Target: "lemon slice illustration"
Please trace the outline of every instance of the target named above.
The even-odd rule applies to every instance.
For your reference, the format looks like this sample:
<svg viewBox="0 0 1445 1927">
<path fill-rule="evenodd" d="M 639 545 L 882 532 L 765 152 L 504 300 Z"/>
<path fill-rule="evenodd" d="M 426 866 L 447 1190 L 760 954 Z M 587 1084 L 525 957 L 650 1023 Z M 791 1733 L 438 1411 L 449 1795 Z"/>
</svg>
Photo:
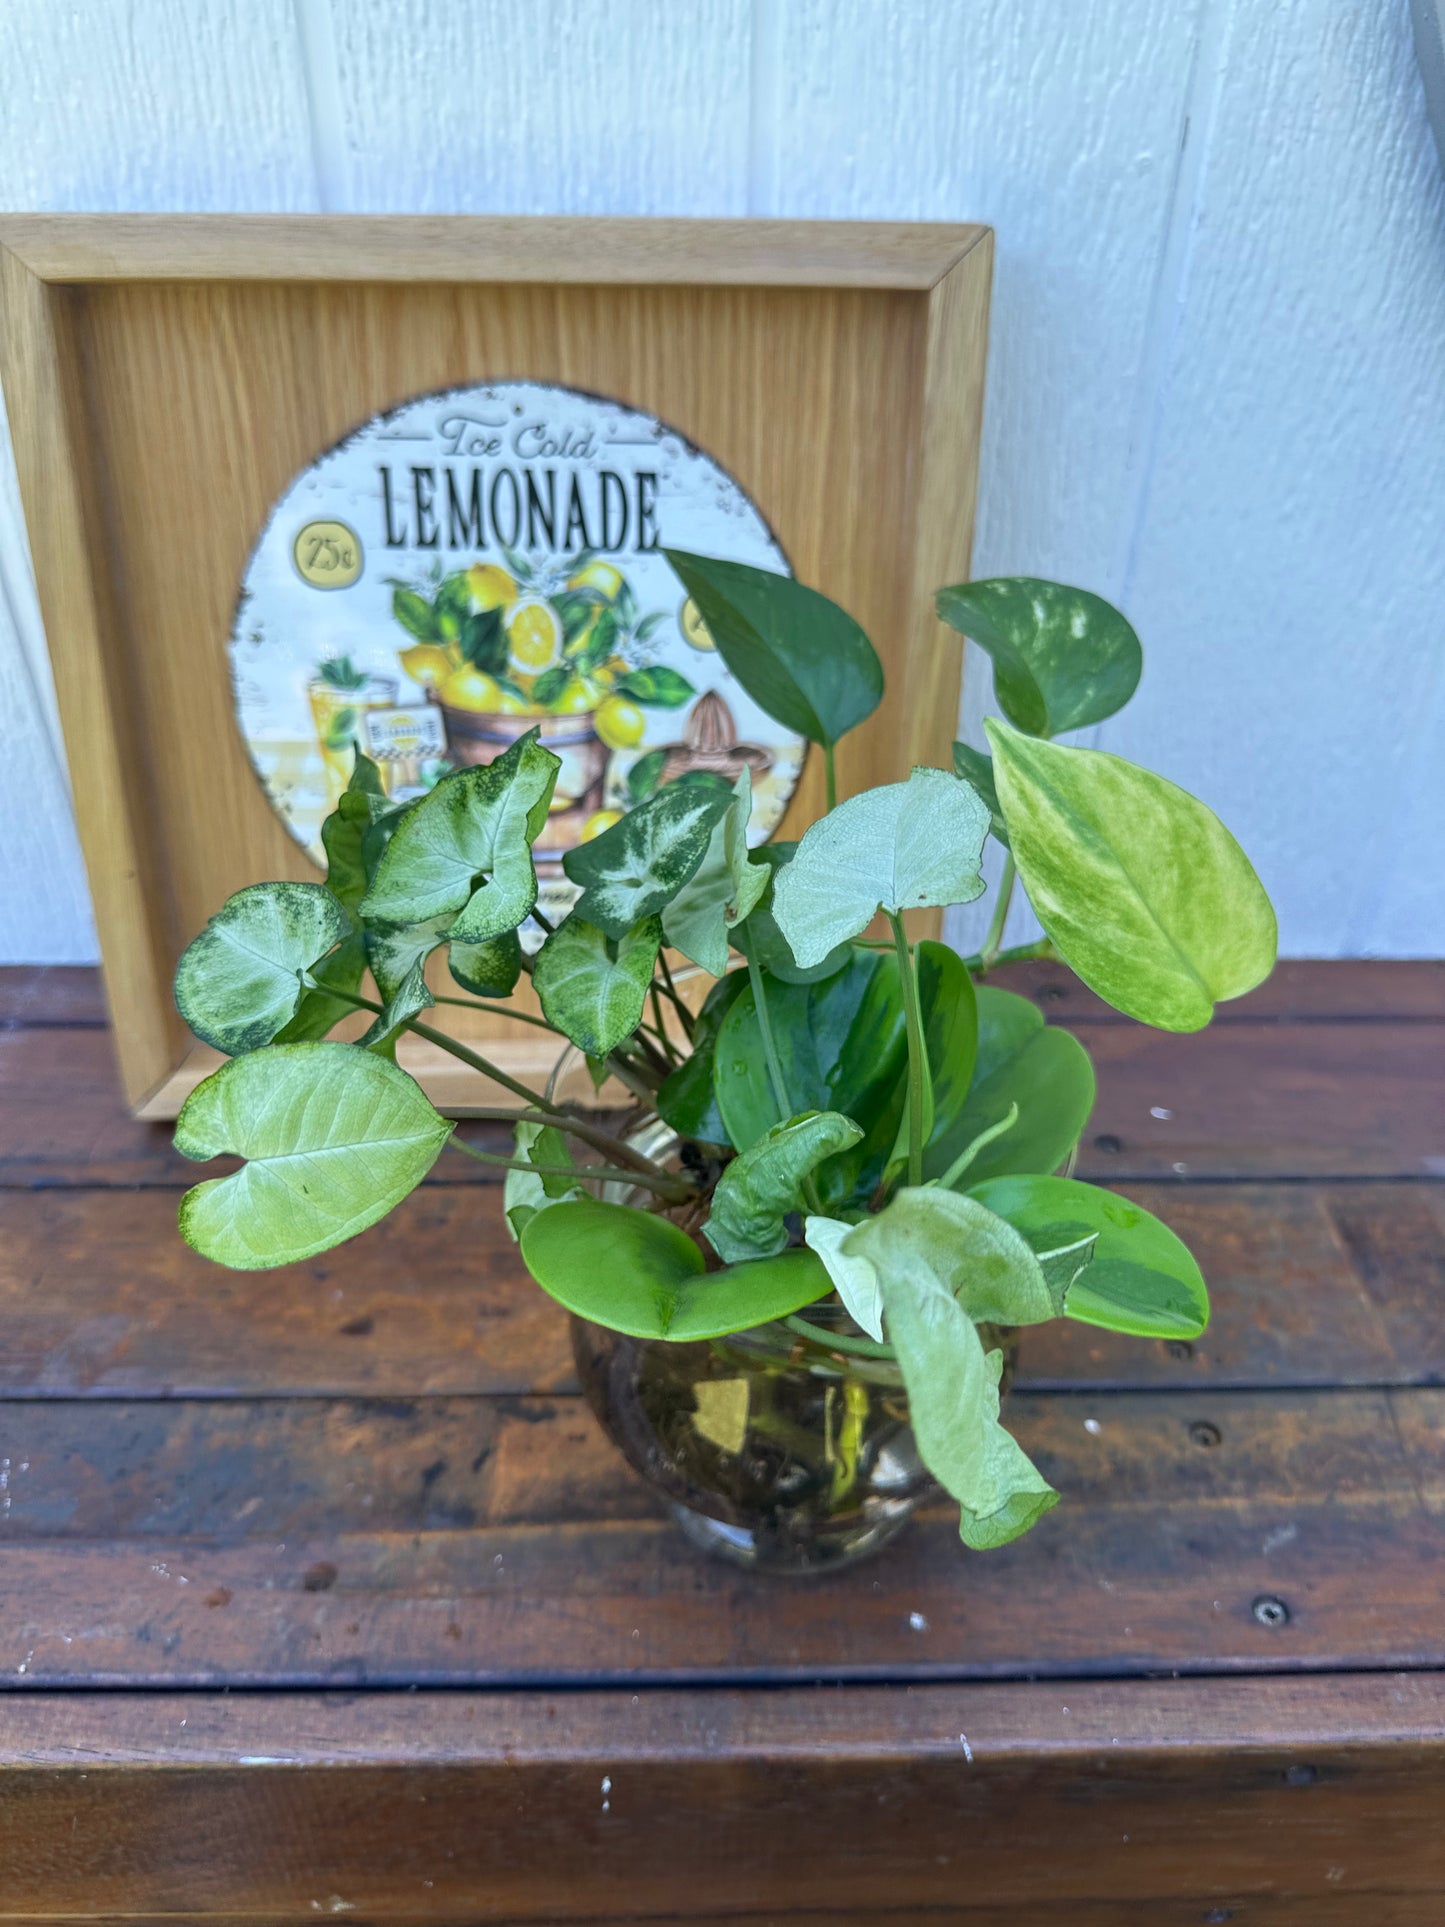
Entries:
<svg viewBox="0 0 1445 1927">
<path fill-rule="evenodd" d="M 703 652 L 715 651 L 716 645 L 693 599 L 689 597 L 684 603 L 679 614 L 679 625 L 685 641 L 696 650 Z"/>
<path fill-rule="evenodd" d="M 562 626 L 554 610 L 542 598 L 519 599 L 505 614 L 503 620 L 512 665 L 516 670 L 535 675 L 553 666 L 561 659 L 563 637 Z"/>
</svg>

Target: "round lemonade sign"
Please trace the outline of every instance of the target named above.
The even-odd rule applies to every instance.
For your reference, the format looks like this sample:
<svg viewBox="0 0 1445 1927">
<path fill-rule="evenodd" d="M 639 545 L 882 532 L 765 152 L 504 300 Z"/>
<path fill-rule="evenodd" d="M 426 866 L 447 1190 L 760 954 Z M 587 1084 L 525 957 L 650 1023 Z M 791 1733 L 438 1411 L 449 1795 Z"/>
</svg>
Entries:
<svg viewBox="0 0 1445 1927">
<path fill-rule="evenodd" d="M 388 794 L 400 801 L 423 793 L 455 769 L 490 762 L 530 729 L 561 761 L 551 815 L 534 848 L 544 912 L 564 914 L 575 894 L 560 860 L 666 783 L 732 784 L 749 769 L 754 803 L 750 840 L 761 841 L 775 829 L 800 774 L 805 743 L 765 716 L 731 677 L 661 551 L 667 546 L 789 572 L 786 559 L 756 507 L 716 462 L 652 416 L 570 389 L 515 381 L 425 395 L 365 424 L 299 474 L 275 507 L 245 573 L 231 646 L 238 720 L 259 778 L 293 834 L 321 863 L 320 826 L 348 781 L 358 748 L 377 763 Z"/>
</svg>

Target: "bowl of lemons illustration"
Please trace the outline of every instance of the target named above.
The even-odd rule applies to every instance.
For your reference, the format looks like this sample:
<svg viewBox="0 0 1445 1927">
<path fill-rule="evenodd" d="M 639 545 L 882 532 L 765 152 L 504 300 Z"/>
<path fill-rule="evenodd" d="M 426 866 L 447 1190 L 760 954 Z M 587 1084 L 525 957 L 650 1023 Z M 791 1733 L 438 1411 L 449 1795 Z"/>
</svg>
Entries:
<svg viewBox="0 0 1445 1927">
<path fill-rule="evenodd" d="M 609 763 L 614 753 L 638 752 L 647 734 L 647 711 L 681 709 L 697 692 L 688 678 L 666 665 L 644 662 L 650 637 L 667 618 L 666 611 L 644 613 L 626 576 L 613 563 L 585 552 L 559 563 L 536 564 L 507 551 L 505 565 L 485 561 L 445 574 L 437 573 L 423 586 L 393 582 L 393 615 L 410 640 L 398 652 L 400 667 L 442 711 L 450 760 L 456 767 L 489 763 L 530 730 L 562 761 L 547 827 L 535 846 L 538 857 L 556 856 L 601 831 Z"/>
</svg>

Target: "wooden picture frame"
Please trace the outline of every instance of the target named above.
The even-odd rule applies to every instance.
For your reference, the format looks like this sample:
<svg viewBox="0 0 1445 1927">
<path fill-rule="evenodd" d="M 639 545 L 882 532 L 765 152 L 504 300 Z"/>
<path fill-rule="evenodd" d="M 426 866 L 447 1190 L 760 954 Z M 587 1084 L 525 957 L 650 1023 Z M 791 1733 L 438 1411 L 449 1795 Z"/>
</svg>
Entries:
<svg viewBox="0 0 1445 1927">
<path fill-rule="evenodd" d="M 239 576 L 272 503 L 299 469 L 356 424 L 408 396 L 452 384 L 520 376 L 600 391 L 672 422 L 735 474 L 774 527 L 799 576 L 849 607 L 877 642 L 889 680 L 883 708 L 840 749 L 842 791 L 903 776 L 913 762 L 947 763 L 957 710 L 961 644 L 934 617 L 934 588 L 968 574 L 987 333 L 992 234 L 976 225 L 554 218 L 77 215 L 0 217 L 0 364 L 127 1098 L 141 1117 L 169 1117 L 218 1056 L 190 1037 L 171 1003 L 171 973 L 182 948 L 231 891 L 264 878 L 317 874 L 258 788 L 235 724 L 225 655 Z M 509 1019 L 460 1015 L 456 1027 L 514 1073 L 538 1076 L 553 1053 L 547 1038 Z M 430 1046 L 401 1057 L 446 1109 L 488 1101 L 473 1075 Z M 797 836 L 822 808 L 822 775 L 810 757 L 780 833 Z"/>
</svg>

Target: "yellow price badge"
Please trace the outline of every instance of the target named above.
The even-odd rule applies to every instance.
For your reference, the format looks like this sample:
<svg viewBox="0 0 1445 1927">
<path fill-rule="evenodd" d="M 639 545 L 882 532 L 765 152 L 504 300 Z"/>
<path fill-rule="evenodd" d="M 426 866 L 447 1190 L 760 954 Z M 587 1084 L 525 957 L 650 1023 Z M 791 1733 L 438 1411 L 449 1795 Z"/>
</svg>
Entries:
<svg viewBox="0 0 1445 1927">
<path fill-rule="evenodd" d="M 343 589 L 354 584 L 362 572 L 363 554 L 360 539 L 350 527 L 339 521 L 318 520 L 307 523 L 298 533 L 293 544 L 293 556 L 296 568 L 304 581 L 318 589 Z"/>
</svg>

